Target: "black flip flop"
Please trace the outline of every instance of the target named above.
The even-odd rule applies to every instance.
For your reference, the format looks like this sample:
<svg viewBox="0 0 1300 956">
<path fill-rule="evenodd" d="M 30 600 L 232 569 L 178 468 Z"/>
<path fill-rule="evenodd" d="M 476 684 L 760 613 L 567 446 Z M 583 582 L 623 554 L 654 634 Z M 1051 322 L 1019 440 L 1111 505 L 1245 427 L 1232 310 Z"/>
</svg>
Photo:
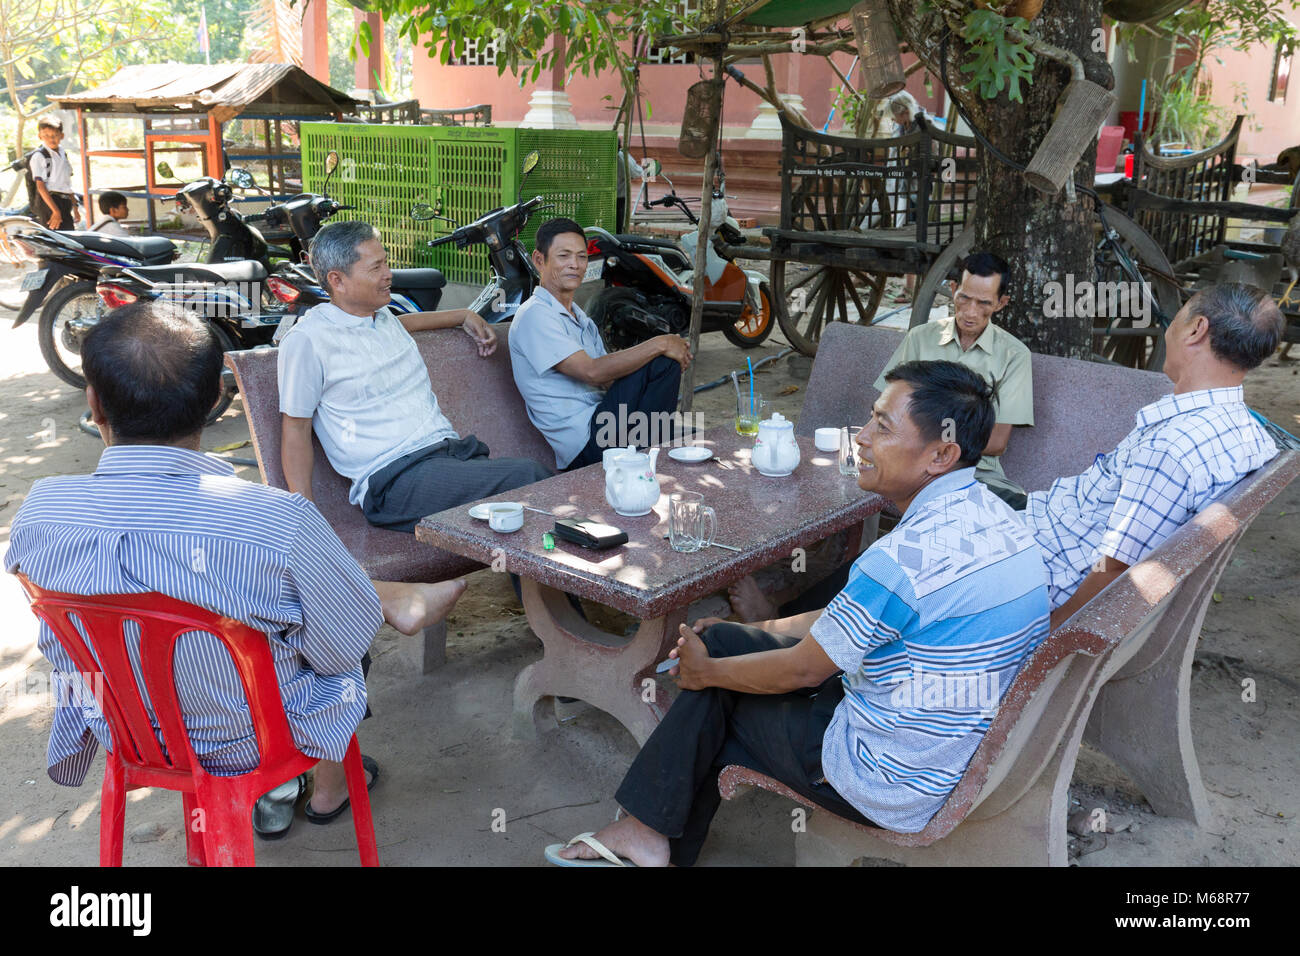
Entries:
<svg viewBox="0 0 1300 956">
<path fill-rule="evenodd" d="M 339 806 L 329 813 L 321 813 L 314 811 L 309 800 L 304 807 L 304 814 L 308 822 L 319 825 L 329 824 L 350 807 L 350 799 L 346 798 Z M 367 790 L 372 790 L 379 777 L 379 768 L 377 762 L 372 758 L 366 755 L 361 755 L 361 761 L 364 771 L 368 773 Z"/>
<path fill-rule="evenodd" d="M 252 815 L 252 826 L 257 836 L 264 840 L 277 840 L 283 838 L 291 828 L 297 803 L 305 794 L 307 786 L 305 774 L 284 783 L 265 794 L 256 801 Z"/>
</svg>

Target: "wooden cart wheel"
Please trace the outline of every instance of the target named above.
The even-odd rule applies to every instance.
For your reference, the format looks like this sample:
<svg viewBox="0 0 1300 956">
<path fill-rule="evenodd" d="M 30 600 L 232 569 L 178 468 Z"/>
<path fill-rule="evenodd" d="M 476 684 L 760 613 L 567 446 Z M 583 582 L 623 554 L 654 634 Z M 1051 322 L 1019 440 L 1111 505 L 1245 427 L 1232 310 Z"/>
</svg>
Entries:
<svg viewBox="0 0 1300 956">
<path fill-rule="evenodd" d="M 935 297 L 943 284 L 947 281 L 950 271 L 973 250 L 975 239 L 975 231 L 973 225 L 968 225 L 952 242 L 941 251 L 917 288 L 914 296 L 909 328 L 914 328 L 928 322 Z"/>
<path fill-rule="evenodd" d="M 1118 248 L 1132 263 L 1146 282 L 1150 315 L 1145 317 L 1098 315 L 1094 321 L 1094 348 L 1102 358 L 1125 366 L 1158 371 L 1163 368 L 1164 354 L 1163 326 L 1173 319 L 1183 304 L 1179 284 L 1172 280 L 1174 272 L 1160 245 L 1134 221 L 1115 208 L 1107 206 L 1104 211 L 1106 222 L 1116 231 Z M 1120 261 L 1120 253 L 1102 241 L 1101 225 L 1098 221 L 1096 228 L 1098 247 L 1094 257 L 1094 276 L 1097 283 L 1127 281 L 1128 275 Z M 1163 324 L 1155 313 L 1157 307 L 1163 315 Z"/>
<path fill-rule="evenodd" d="M 823 265 L 815 265 L 776 259 L 771 266 L 771 285 L 779 325 L 791 345 L 804 355 L 815 356 L 822 329 L 830 322 L 841 321 L 869 324 L 878 307 L 887 278 L 885 274 Z"/>
</svg>

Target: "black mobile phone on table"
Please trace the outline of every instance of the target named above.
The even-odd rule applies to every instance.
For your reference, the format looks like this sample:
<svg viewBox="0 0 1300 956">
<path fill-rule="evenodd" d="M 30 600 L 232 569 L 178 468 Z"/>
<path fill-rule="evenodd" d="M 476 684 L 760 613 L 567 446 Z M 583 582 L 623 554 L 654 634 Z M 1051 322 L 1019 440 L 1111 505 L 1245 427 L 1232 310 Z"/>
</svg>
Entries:
<svg viewBox="0 0 1300 956">
<path fill-rule="evenodd" d="M 563 518 L 556 518 L 553 532 L 555 536 L 588 549 L 603 550 L 626 543 L 628 539 L 626 532 L 615 527 L 591 521 Z"/>
</svg>

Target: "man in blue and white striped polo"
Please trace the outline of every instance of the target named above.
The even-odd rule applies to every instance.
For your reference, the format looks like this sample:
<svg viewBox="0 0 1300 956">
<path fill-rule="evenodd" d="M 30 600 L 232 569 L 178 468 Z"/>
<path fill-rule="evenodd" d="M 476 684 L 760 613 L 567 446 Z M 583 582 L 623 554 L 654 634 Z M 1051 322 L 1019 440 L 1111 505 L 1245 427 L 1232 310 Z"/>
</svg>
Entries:
<svg viewBox="0 0 1300 956">
<path fill-rule="evenodd" d="M 895 529 L 864 552 L 853 565 L 847 584 L 824 610 L 750 626 L 707 619 L 683 630 L 674 654 L 683 690 L 632 765 L 615 797 L 627 814 L 599 832 L 547 848 L 546 858 L 557 865 L 694 863 L 720 801 L 716 777 L 726 764 L 741 764 L 776 778 L 817 804 L 858 822 L 910 833 L 924 828 L 963 775 L 1024 659 L 1048 632 L 1047 572 L 1033 539 L 1017 514 L 978 480 L 974 469 L 994 427 L 993 390 L 978 373 L 950 361 L 902 363 L 886 375 L 887 385 L 858 439 L 861 453 L 860 487 L 893 500 L 904 513 Z"/>
<path fill-rule="evenodd" d="M 222 349 L 204 322 L 148 300 L 112 311 L 87 335 L 82 350 L 88 404 L 106 446 L 94 474 L 44 478 L 33 485 L 13 523 L 5 570 L 22 573 L 41 588 L 84 595 L 158 592 L 212 610 L 266 632 L 293 739 L 300 751 L 318 759 L 308 817 L 323 822 L 348 804 L 341 757 L 367 708 L 363 666 L 372 637 L 384 620 L 403 633 L 414 633 L 444 617 L 464 590 L 464 581 L 412 585 L 370 581 L 313 505 L 302 497 L 235 477 L 230 463 L 199 452 L 202 426 L 221 389 Z M 211 636 L 191 633 L 178 640 L 174 666 L 179 698 L 196 755 L 206 770 L 217 775 L 236 775 L 258 766 L 257 747 L 240 680 L 224 648 Z M 91 700 L 78 695 L 56 707 L 47 756 L 50 777 L 59 784 L 79 786 L 100 743 L 111 749 L 110 728 Z M 54 686 L 70 686 L 78 670 L 48 627 L 42 622 L 38 647 L 54 667 Z"/>
</svg>

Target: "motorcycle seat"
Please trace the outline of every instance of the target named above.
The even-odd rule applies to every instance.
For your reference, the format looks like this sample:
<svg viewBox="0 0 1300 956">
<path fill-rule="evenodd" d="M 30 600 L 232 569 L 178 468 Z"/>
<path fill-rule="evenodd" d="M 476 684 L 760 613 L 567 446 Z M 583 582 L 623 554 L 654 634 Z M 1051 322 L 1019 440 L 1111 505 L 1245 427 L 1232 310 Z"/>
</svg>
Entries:
<svg viewBox="0 0 1300 956">
<path fill-rule="evenodd" d="M 624 246 L 633 247 L 663 248 L 667 249 L 680 250 L 680 246 L 676 241 L 633 234 L 619 234 L 614 237 Z"/>
<path fill-rule="evenodd" d="M 446 287 L 446 279 L 441 271 L 435 268 L 392 269 L 392 285 L 395 290 L 408 289 L 440 289 Z"/>
<path fill-rule="evenodd" d="M 267 271 L 261 263 L 255 260 L 243 260 L 234 262 L 205 264 L 199 263 L 177 263 L 169 265 L 134 268 L 132 272 L 152 282 L 259 282 L 267 278 Z"/>
<path fill-rule="evenodd" d="M 176 247 L 168 238 L 155 236 L 137 237 L 119 237 L 91 231 L 75 231 L 66 234 L 89 250 L 102 254 L 125 257 L 141 261 L 150 265 L 169 262 L 176 256 Z"/>
</svg>

